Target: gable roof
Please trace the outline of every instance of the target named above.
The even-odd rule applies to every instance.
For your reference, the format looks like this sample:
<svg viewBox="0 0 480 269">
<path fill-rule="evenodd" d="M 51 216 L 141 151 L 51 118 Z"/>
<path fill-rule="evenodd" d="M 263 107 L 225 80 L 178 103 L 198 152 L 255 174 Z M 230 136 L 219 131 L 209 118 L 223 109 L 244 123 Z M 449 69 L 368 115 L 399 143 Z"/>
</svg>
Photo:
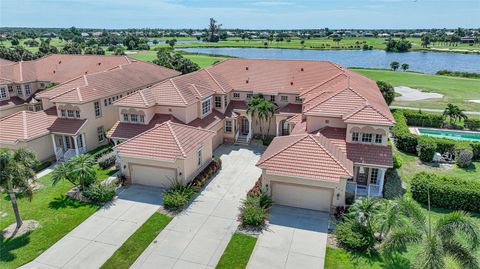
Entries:
<svg viewBox="0 0 480 269">
<path fill-rule="evenodd" d="M 314 135 L 308 134 L 299 134 L 297 135 L 283 136 L 275 138 L 259 160 L 256 166 L 265 167 L 269 173 L 291 176 L 302 177 L 318 180 L 335 181 L 339 181 L 341 177 L 349 177 L 353 176 L 353 164 L 345 155 L 342 151 L 321 134 Z"/>
<path fill-rule="evenodd" d="M 56 114 L 49 114 L 50 110 L 48 111 L 41 111 L 37 112 L 25 111 L 20 111 L 11 115 L 1 118 L 0 119 L 0 143 L 14 144 L 20 141 L 26 141 L 50 134 L 49 128 L 57 118 Z"/>
<path fill-rule="evenodd" d="M 187 154 L 196 149 L 206 140 L 212 138 L 215 134 L 215 132 L 169 121 L 167 121 L 121 144 L 116 147 L 120 156 L 128 156 L 153 159 L 174 161 L 177 158 L 186 158 Z"/>
</svg>

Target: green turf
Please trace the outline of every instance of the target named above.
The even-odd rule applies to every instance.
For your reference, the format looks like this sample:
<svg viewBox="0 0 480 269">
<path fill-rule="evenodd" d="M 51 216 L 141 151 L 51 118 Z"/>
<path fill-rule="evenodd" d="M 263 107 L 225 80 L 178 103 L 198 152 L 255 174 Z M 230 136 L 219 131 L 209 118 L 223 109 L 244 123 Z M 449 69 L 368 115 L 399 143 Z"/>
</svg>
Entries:
<svg viewBox="0 0 480 269">
<path fill-rule="evenodd" d="M 204 54 L 195 54 L 179 52 L 182 56 L 191 60 L 200 66 L 201 68 L 209 66 L 213 64 L 218 61 L 225 59 L 225 57 L 217 56 L 212 56 Z M 151 62 L 156 59 L 156 51 L 155 51 L 149 50 L 151 51 L 137 51 L 137 53 L 127 55 L 131 58 L 137 59 L 138 60 L 147 61 Z"/>
<path fill-rule="evenodd" d="M 100 206 L 80 202 L 69 198 L 65 196 L 66 192 L 73 187 L 68 181 L 61 181 L 56 186 L 52 186 L 51 177 L 51 173 L 39 179 L 39 182 L 43 185 L 41 189 L 35 191 L 31 203 L 27 198 L 19 196 L 17 199 L 21 216 L 23 220 L 35 220 L 39 221 L 41 226 L 33 231 L 20 237 L 12 239 L 7 239 L 0 237 L 0 268 L 4 269 L 11 268 L 15 268 L 34 259 L 96 211 Z M 10 201 L 7 195 L 2 195 L 0 206 L 0 231 L 16 221 L 12 210 Z M 99 170 L 97 165 L 97 178 L 104 179 L 116 171 L 114 170 Z"/>
<path fill-rule="evenodd" d="M 448 103 L 459 105 L 460 107 L 470 111 L 480 111 L 479 103 L 467 102 L 464 100 L 480 100 L 480 79 L 472 79 L 423 74 L 419 73 L 370 69 L 352 69 L 355 71 L 375 80 L 382 80 L 390 83 L 395 86 L 406 86 L 421 89 L 426 91 L 439 93 L 444 95 L 444 98 L 434 99 L 430 99 L 419 101 L 414 101 L 404 102 L 396 101 L 391 105 L 426 108 L 444 109 Z"/>
<path fill-rule="evenodd" d="M 251 236 L 239 233 L 235 233 L 232 237 L 217 266 L 215 267 L 218 269 L 236 269 L 245 268 L 254 249 L 257 239 L 256 237 Z"/>
<path fill-rule="evenodd" d="M 158 212 L 155 212 L 134 234 L 130 236 L 116 252 L 100 267 L 105 269 L 109 268 L 114 269 L 129 268 L 141 254 L 171 220 L 171 218 Z"/>
</svg>

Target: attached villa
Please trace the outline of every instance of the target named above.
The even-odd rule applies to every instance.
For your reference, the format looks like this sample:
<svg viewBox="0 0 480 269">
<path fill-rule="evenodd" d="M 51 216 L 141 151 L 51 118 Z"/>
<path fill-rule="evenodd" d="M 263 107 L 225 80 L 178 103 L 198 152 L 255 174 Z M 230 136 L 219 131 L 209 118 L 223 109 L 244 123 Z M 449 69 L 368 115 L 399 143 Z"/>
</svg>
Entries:
<svg viewBox="0 0 480 269">
<path fill-rule="evenodd" d="M 388 143 L 389 129 L 395 122 L 375 82 L 363 76 L 331 62 L 245 59 L 228 59 L 207 68 L 184 75 L 158 66 L 129 59 L 127 63 L 94 73 L 83 74 L 73 77 L 50 89 L 37 94 L 36 99 L 41 102 L 43 111 L 37 112 L 21 111 L 0 120 L 0 147 L 14 144 L 33 148 L 39 156 L 55 156 L 58 161 L 106 143 L 103 133 L 116 145 L 117 163 L 129 183 L 164 187 L 176 182 L 188 183 L 211 161 L 213 151 L 223 143 L 248 144 L 260 130 L 258 119 L 246 112 L 249 100 L 258 94 L 278 106 L 270 122 L 261 128 L 275 137 L 256 165 L 262 169 L 262 187 L 271 195 L 275 203 L 297 207 L 328 211 L 337 206 L 343 206 L 347 197 L 382 196 L 386 169 L 392 167 L 392 151 Z M 30 142 L 38 138 L 46 139 L 38 144 Z M 35 117 L 41 118 L 41 125 Z"/>
</svg>

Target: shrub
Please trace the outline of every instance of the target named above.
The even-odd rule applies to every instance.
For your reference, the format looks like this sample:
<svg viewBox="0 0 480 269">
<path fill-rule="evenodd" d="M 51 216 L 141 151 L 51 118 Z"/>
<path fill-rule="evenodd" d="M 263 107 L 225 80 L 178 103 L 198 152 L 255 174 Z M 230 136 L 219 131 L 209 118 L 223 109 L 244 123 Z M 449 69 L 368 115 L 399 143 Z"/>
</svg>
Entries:
<svg viewBox="0 0 480 269">
<path fill-rule="evenodd" d="M 114 151 L 107 153 L 98 158 L 97 161 L 99 165 L 103 170 L 107 169 L 111 167 L 115 164 L 116 160 L 116 155 Z"/>
<path fill-rule="evenodd" d="M 411 181 L 411 188 L 412 197 L 419 202 L 426 204 L 428 201 L 428 191 L 430 194 L 430 201 L 432 206 L 457 210 L 462 210 L 480 212 L 480 181 L 476 180 L 462 178 L 442 176 L 423 172 L 415 175 Z"/>
<path fill-rule="evenodd" d="M 397 154 L 393 154 L 393 167 L 396 169 L 401 168 L 401 167 L 403 164 L 403 159 Z"/>
<path fill-rule="evenodd" d="M 437 113 L 428 113 L 420 111 L 408 110 L 402 110 L 403 114 L 407 122 L 407 125 L 410 126 L 429 127 L 438 128 L 442 127 L 444 120 L 442 115 Z"/>
<path fill-rule="evenodd" d="M 480 129 L 480 119 L 466 119 L 464 122 L 464 124 L 465 128 L 476 131 Z"/>
<path fill-rule="evenodd" d="M 389 199 L 394 199 L 403 196 L 403 195 L 405 191 L 403 187 L 402 186 L 402 180 L 396 169 L 388 169 L 386 173 L 386 179 L 383 191 L 383 194 L 384 198 Z"/>
<path fill-rule="evenodd" d="M 263 226 L 267 217 L 267 213 L 266 209 L 256 206 L 244 206 L 241 211 L 242 211 L 241 216 L 242 225 L 245 226 L 251 226 L 258 227 Z"/>
<path fill-rule="evenodd" d="M 266 138 L 262 140 L 264 146 L 269 146 L 273 140 L 274 136 L 267 136 Z"/>
<path fill-rule="evenodd" d="M 366 227 L 362 225 L 355 220 L 349 218 L 345 218 L 337 227 L 335 232 L 336 234 L 338 243 L 343 247 L 351 250 L 363 252 L 373 249 L 374 243 L 374 239 L 370 235 Z"/>
<path fill-rule="evenodd" d="M 83 195 L 91 201 L 95 203 L 104 203 L 112 200 L 116 194 L 116 185 L 114 184 L 104 184 L 101 182 L 96 182 L 88 187 L 87 189 L 82 192 Z"/>
<path fill-rule="evenodd" d="M 418 140 L 418 144 L 416 148 L 418 155 L 420 160 L 424 162 L 430 162 L 432 161 L 436 151 L 437 146 L 435 142 L 431 137 L 425 136 L 420 136 Z"/>
<path fill-rule="evenodd" d="M 474 160 L 480 160 L 480 143 L 471 143 L 470 145 L 472 149 L 473 157 Z"/>
<path fill-rule="evenodd" d="M 207 180 L 221 168 L 221 163 L 222 165 L 220 158 L 216 158 L 214 157 L 211 163 L 206 167 L 194 178 L 190 184 L 191 185 L 195 188 L 195 191 L 200 191 L 200 190 L 205 184 Z"/>
<path fill-rule="evenodd" d="M 175 183 L 172 187 L 165 191 L 163 195 L 163 204 L 166 209 L 171 210 L 176 210 L 181 208 L 188 203 L 195 193 L 194 187 L 191 185 L 183 185 L 180 183 Z"/>
<path fill-rule="evenodd" d="M 36 167 L 35 167 L 34 171 L 35 169 L 35 173 L 36 171 L 37 173 L 49 167 L 52 163 L 50 161 L 47 161 L 43 162 Z"/>
<path fill-rule="evenodd" d="M 460 150 L 459 150 L 456 156 L 455 160 L 458 166 L 462 168 L 466 168 L 470 166 L 472 162 L 473 154 L 473 153 L 471 150 L 467 149 L 462 149 Z"/>
<path fill-rule="evenodd" d="M 104 145 L 92 151 L 94 152 L 90 153 L 92 157 L 96 160 L 101 157 L 101 156 L 106 154 L 112 151 L 113 151 L 111 145 Z"/>
<path fill-rule="evenodd" d="M 395 117 L 396 123 L 392 128 L 392 133 L 394 136 L 394 140 L 396 147 L 400 150 L 404 152 L 416 154 L 417 140 L 418 136 L 409 132 L 406 118 L 401 110 L 397 110 L 393 112 L 394 119 Z"/>
<path fill-rule="evenodd" d="M 442 154 L 448 153 L 453 154 L 454 154 L 456 148 L 458 143 L 455 140 L 443 138 L 434 138 L 435 143 L 437 144 L 437 148 L 436 151 Z"/>
<path fill-rule="evenodd" d="M 394 88 L 390 83 L 382 81 L 377 81 L 377 85 L 385 100 L 388 105 L 389 105 L 393 102 L 395 97 L 395 93 Z"/>
</svg>

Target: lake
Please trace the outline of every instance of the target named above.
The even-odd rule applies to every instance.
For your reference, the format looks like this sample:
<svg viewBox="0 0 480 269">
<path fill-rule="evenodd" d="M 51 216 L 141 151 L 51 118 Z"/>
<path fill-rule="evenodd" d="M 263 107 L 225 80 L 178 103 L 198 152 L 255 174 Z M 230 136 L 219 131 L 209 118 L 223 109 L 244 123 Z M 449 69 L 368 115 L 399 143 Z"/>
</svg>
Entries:
<svg viewBox="0 0 480 269">
<path fill-rule="evenodd" d="M 332 61 L 344 66 L 349 67 L 384 68 L 390 68 L 391 61 L 398 61 L 400 64 L 405 63 L 409 64 L 409 70 L 414 71 L 433 74 L 440 70 L 445 69 L 455 71 L 476 72 L 480 73 L 480 54 L 462 54 L 458 53 L 424 52 L 389 53 L 382 50 L 312 50 L 286 49 L 239 48 L 238 48 L 185 48 L 180 50 L 195 53 L 215 54 L 246 58 L 280 59 L 303 60 L 323 60 Z"/>
</svg>

